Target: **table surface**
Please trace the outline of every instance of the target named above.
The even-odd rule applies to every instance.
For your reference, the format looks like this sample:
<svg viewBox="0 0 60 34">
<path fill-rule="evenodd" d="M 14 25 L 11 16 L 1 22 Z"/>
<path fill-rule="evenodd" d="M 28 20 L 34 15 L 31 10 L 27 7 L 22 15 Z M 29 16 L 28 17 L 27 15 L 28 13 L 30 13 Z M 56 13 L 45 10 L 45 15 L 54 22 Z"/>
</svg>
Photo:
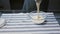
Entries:
<svg viewBox="0 0 60 34">
<path fill-rule="evenodd" d="M 55 13 L 50 12 L 52 13 L 47 13 L 46 12 L 47 16 L 45 24 L 37 25 L 33 23 L 32 24 L 32 19 L 27 15 L 30 13 L 19 13 L 7 14 L 2 14 L 1 18 L 7 19 L 5 20 L 7 21 L 5 26 L 0 29 L 0 33 L 3 33 L 4 31 L 4 34 L 7 32 L 8 33 L 9 32 L 11 34 L 11 33 L 14 34 L 21 33 L 26 34 L 24 33 L 33 34 L 60 34 L 60 24 L 59 26 L 60 23 L 59 22 L 60 18 L 59 13 L 53 14 Z M 35 14 L 35 13 L 34 12 L 34 14 Z M 57 16 L 56 17 L 56 15 L 57 15 Z"/>
</svg>

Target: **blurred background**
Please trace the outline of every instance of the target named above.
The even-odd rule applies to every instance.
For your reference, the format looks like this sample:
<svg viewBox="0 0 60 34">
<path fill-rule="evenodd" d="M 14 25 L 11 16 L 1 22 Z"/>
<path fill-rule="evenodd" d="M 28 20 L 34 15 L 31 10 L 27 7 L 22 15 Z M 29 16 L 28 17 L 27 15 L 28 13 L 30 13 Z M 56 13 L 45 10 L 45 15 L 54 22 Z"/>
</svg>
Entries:
<svg viewBox="0 0 60 34">
<path fill-rule="evenodd" d="M 26 11 L 24 10 L 28 11 L 32 11 L 36 10 L 36 5 L 34 0 L 0 0 L 0 11 L 3 10 L 23 10 Z M 39 7 L 41 7 L 40 10 L 42 11 L 49 12 L 47 11 L 59 12 L 60 10 L 60 0 L 42 0 L 41 6 Z"/>
</svg>

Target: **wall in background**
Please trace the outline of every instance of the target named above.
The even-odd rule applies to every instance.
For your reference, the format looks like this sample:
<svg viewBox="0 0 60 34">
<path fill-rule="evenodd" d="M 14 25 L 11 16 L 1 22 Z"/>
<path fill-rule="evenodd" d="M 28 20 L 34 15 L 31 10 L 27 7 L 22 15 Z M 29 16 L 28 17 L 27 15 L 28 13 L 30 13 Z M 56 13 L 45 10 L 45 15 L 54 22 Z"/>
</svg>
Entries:
<svg viewBox="0 0 60 34">
<path fill-rule="evenodd" d="M 1 4 L 0 2 L 1 6 L 0 4 L 1 8 L 3 8 L 3 10 L 10 10 L 10 4 L 9 0 L 0 0 Z"/>
<path fill-rule="evenodd" d="M 21 10 L 23 6 L 24 0 L 10 0 L 11 11 L 12 10 Z"/>
<path fill-rule="evenodd" d="M 60 11 L 60 0 L 49 0 L 48 10 L 51 11 Z"/>
</svg>

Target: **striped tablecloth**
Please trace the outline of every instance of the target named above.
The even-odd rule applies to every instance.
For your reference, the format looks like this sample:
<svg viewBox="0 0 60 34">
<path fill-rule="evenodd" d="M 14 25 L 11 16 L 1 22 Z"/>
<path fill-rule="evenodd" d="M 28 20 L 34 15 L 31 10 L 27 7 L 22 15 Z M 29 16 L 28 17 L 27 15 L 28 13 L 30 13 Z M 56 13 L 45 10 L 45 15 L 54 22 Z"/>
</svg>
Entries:
<svg viewBox="0 0 60 34">
<path fill-rule="evenodd" d="M 60 27 L 57 20 L 55 19 L 58 18 L 60 18 L 60 17 L 57 16 L 55 17 L 53 13 L 47 13 L 46 12 L 47 16 L 45 24 L 41 25 L 37 25 L 33 23 L 32 22 L 31 18 L 27 15 L 30 13 L 16 13 L 14 14 L 2 14 L 1 18 L 7 19 L 6 20 L 6 25 L 2 28 L 0 29 L 0 33 L 6 33 L 10 32 L 10 34 L 14 33 L 15 34 L 19 33 L 22 34 L 20 33 L 26 34 L 24 33 L 28 34 L 26 33 L 33 34 L 60 34 Z"/>
</svg>

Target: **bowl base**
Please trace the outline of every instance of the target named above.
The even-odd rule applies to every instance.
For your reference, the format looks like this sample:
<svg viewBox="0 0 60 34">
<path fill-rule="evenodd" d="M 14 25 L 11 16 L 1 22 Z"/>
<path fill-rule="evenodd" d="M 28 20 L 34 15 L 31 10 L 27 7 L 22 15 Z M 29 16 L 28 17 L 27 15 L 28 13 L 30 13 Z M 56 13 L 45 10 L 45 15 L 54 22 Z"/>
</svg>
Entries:
<svg viewBox="0 0 60 34">
<path fill-rule="evenodd" d="M 44 22 L 45 20 L 43 16 L 39 16 L 39 19 L 38 16 L 33 16 L 33 18 L 32 22 L 36 24 L 40 24 Z"/>
</svg>

